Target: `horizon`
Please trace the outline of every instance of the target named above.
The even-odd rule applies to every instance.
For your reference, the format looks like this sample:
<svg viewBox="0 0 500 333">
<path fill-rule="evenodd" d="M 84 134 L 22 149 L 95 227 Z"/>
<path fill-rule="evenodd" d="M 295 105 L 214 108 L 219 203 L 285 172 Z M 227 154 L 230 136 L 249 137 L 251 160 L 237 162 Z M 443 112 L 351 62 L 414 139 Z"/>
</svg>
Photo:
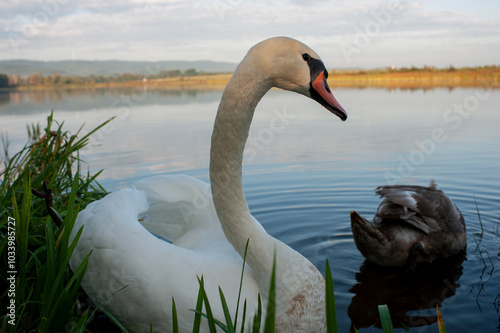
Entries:
<svg viewBox="0 0 500 333">
<path fill-rule="evenodd" d="M 479 7 L 467 1 L 438 0 L 432 1 L 371 1 L 367 0 L 349 1 L 315 1 L 305 4 L 292 0 L 270 3 L 260 0 L 250 3 L 240 0 L 220 0 L 210 3 L 200 1 L 150 0 L 139 3 L 133 0 L 124 2 L 112 1 L 105 3 L 94 1 L 81 3 L 70 0 L 32 0 L 28 3 L 13 1 L 0 4 L 2 28 L 0 32 L 0 60 L 67 61 L 205 61 L 239 63 L 250 47 L 260 41 L 273 36 L 284 35 L 300 40 L 318 52 L 328 68 L 343 69 L 357 68 L 370 69 L 392 67 L 430 66 L 438 68 L 486 66 L 500 64 L 500 20 L 495 13 L 500 12 L 500 2 L 492 0 L 484 1 Z"/>
</svg>

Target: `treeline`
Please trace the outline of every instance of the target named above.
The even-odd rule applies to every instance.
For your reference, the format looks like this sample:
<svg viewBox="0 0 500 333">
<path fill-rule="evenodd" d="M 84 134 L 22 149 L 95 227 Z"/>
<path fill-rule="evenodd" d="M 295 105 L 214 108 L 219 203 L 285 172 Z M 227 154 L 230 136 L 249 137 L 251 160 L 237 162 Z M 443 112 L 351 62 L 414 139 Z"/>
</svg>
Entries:
<svg viewBox="0 0 500 333">
<path fill-rule="evenodd" d="M 420 68 L 414 66 L 397 68 L 393 67 L 387 67 L 384 71 L 391 72 L 399 72 L 403 73 L 412 72 L 441 72 L 439 73 L 445 72 L 466 71 L 470 72 L 471 71 L 489 71 L 487 70 L 495 71 L 499 70 L 500 66 L 495 65 L 491 65 L 471 67 L 464 67 L 456 68 L 451 65 L 446 68 L 437 68 L 433 66 L 428 66 L 426 65 Z"/>
<path fill-rule="evenodd" d="M 180 70 L 165 70 L 153 75 L 132 74 L 130 73 L 108 76 L 99 75 L 77 76 L 64 76 L 58 73 L 44 76 L 40 73 L 36 73 L 26 77 L 22 77 L 16 74 L 12 75 L 0 74 L 0 88 L 27 86 L 39 86 L 78 85 L 91 85 L 101 83 L 115 83 L 141 80 L 169 78 L 184 77 L 190 77 L 194 76 L 216 74 L 214 73 L 201 71 L 199 72 L 193 68 L 182 71 Z"/>
</svg>

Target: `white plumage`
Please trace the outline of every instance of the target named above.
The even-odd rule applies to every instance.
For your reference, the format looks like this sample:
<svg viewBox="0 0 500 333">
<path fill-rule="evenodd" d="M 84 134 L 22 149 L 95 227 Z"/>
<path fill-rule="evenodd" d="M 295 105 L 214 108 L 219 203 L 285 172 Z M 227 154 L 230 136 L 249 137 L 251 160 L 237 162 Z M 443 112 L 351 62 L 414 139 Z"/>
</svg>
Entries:
<svg viewBox="0 0 500 333">
<path fill-rule="evenodd" d="M 223 318 L 222 309 L 217 306 L 219 298 L 218 285 L 222 288 L 231 309 L 236 309 L 236 298 L 231 296 L 237 295 L 243 261 L 224 236 L 210 196 L 209 184 L 185 175 L 157 176 L 140 181 L 132 188 L 123 189 L 108 195 L 101 200 L 90 204 L 79 215 L 73 230 L 73 238 L 77 230 L 85 224 L 85 228 L 71 260 L 71 265 L 74 270 L 91 248 L 93 252 L 82 286 L 96 304 L 104 303 L 111 313 L 118 314 L 124 326 L 132 329 L 140 322 L 143 329 L 149 330 L 149 323 L 153 322 L 155 328 L 162 331 L 171 329 L 171 298 L 175 298 L 180 324 L 185 326 L 183 330 L 190 330 L 195 314 L 189 310 L 195 308 L 198 289 L 197 277 L 203 276 L 209 299 L 215 300 L 214 311 L 219 318 Z M 251 314 L 256 310 L 252 306 L 257 304 L 257 296 L 260 290 L 250 268 L 246 266 L 242 299 L 247 298 Z M 168 240 L 170 243 L 156 237 L 151 232 Z M 143 226 L 137 219 L 143 218 Z M 116 292 L 126 285 L 124 290 Z M 168 214 L 168 221 L 163 214 Z"/>
</svg>

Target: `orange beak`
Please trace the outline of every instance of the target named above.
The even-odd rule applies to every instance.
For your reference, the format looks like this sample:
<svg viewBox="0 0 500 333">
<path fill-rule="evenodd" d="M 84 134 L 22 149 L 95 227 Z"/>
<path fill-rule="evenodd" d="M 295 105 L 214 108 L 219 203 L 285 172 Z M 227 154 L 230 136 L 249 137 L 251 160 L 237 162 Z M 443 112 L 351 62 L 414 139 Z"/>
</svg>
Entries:
<svg viewBox="0 0 500 333">
<path fill-rule="evenodd" d="M 323 101 L 319 100 L 321 104 L 344 121 L 347 119 L 347 113 L 339 103 L 334 96 L 331 91 L 328 85 L 323 71 L 317 77 L 312 84 L 312 88 L 320 95 Z"/>
</svg>

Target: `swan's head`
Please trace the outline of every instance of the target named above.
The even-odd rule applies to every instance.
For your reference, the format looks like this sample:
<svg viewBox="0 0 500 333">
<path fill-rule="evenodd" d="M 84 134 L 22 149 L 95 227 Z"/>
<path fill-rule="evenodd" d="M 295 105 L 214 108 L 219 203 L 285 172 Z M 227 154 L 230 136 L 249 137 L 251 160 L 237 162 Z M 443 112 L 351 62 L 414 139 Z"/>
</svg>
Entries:
<svg viewBox="0 0 500 333">
<path fill-rule="evenodd" d="M 299 93 L 317 101 L 327 109 L 344 121 L 347 119 L 347 113 L 338 102 L 332 93 L 327 83 L 328 72 L 318 54 L 306 45 L 294 39 L 285 37 L 275 37 L 263 41 L 256 45 L 248 52 L 248 56 L 256 62 L 254 65 L 271 80 L 271 86 Z"/>
</svg>

